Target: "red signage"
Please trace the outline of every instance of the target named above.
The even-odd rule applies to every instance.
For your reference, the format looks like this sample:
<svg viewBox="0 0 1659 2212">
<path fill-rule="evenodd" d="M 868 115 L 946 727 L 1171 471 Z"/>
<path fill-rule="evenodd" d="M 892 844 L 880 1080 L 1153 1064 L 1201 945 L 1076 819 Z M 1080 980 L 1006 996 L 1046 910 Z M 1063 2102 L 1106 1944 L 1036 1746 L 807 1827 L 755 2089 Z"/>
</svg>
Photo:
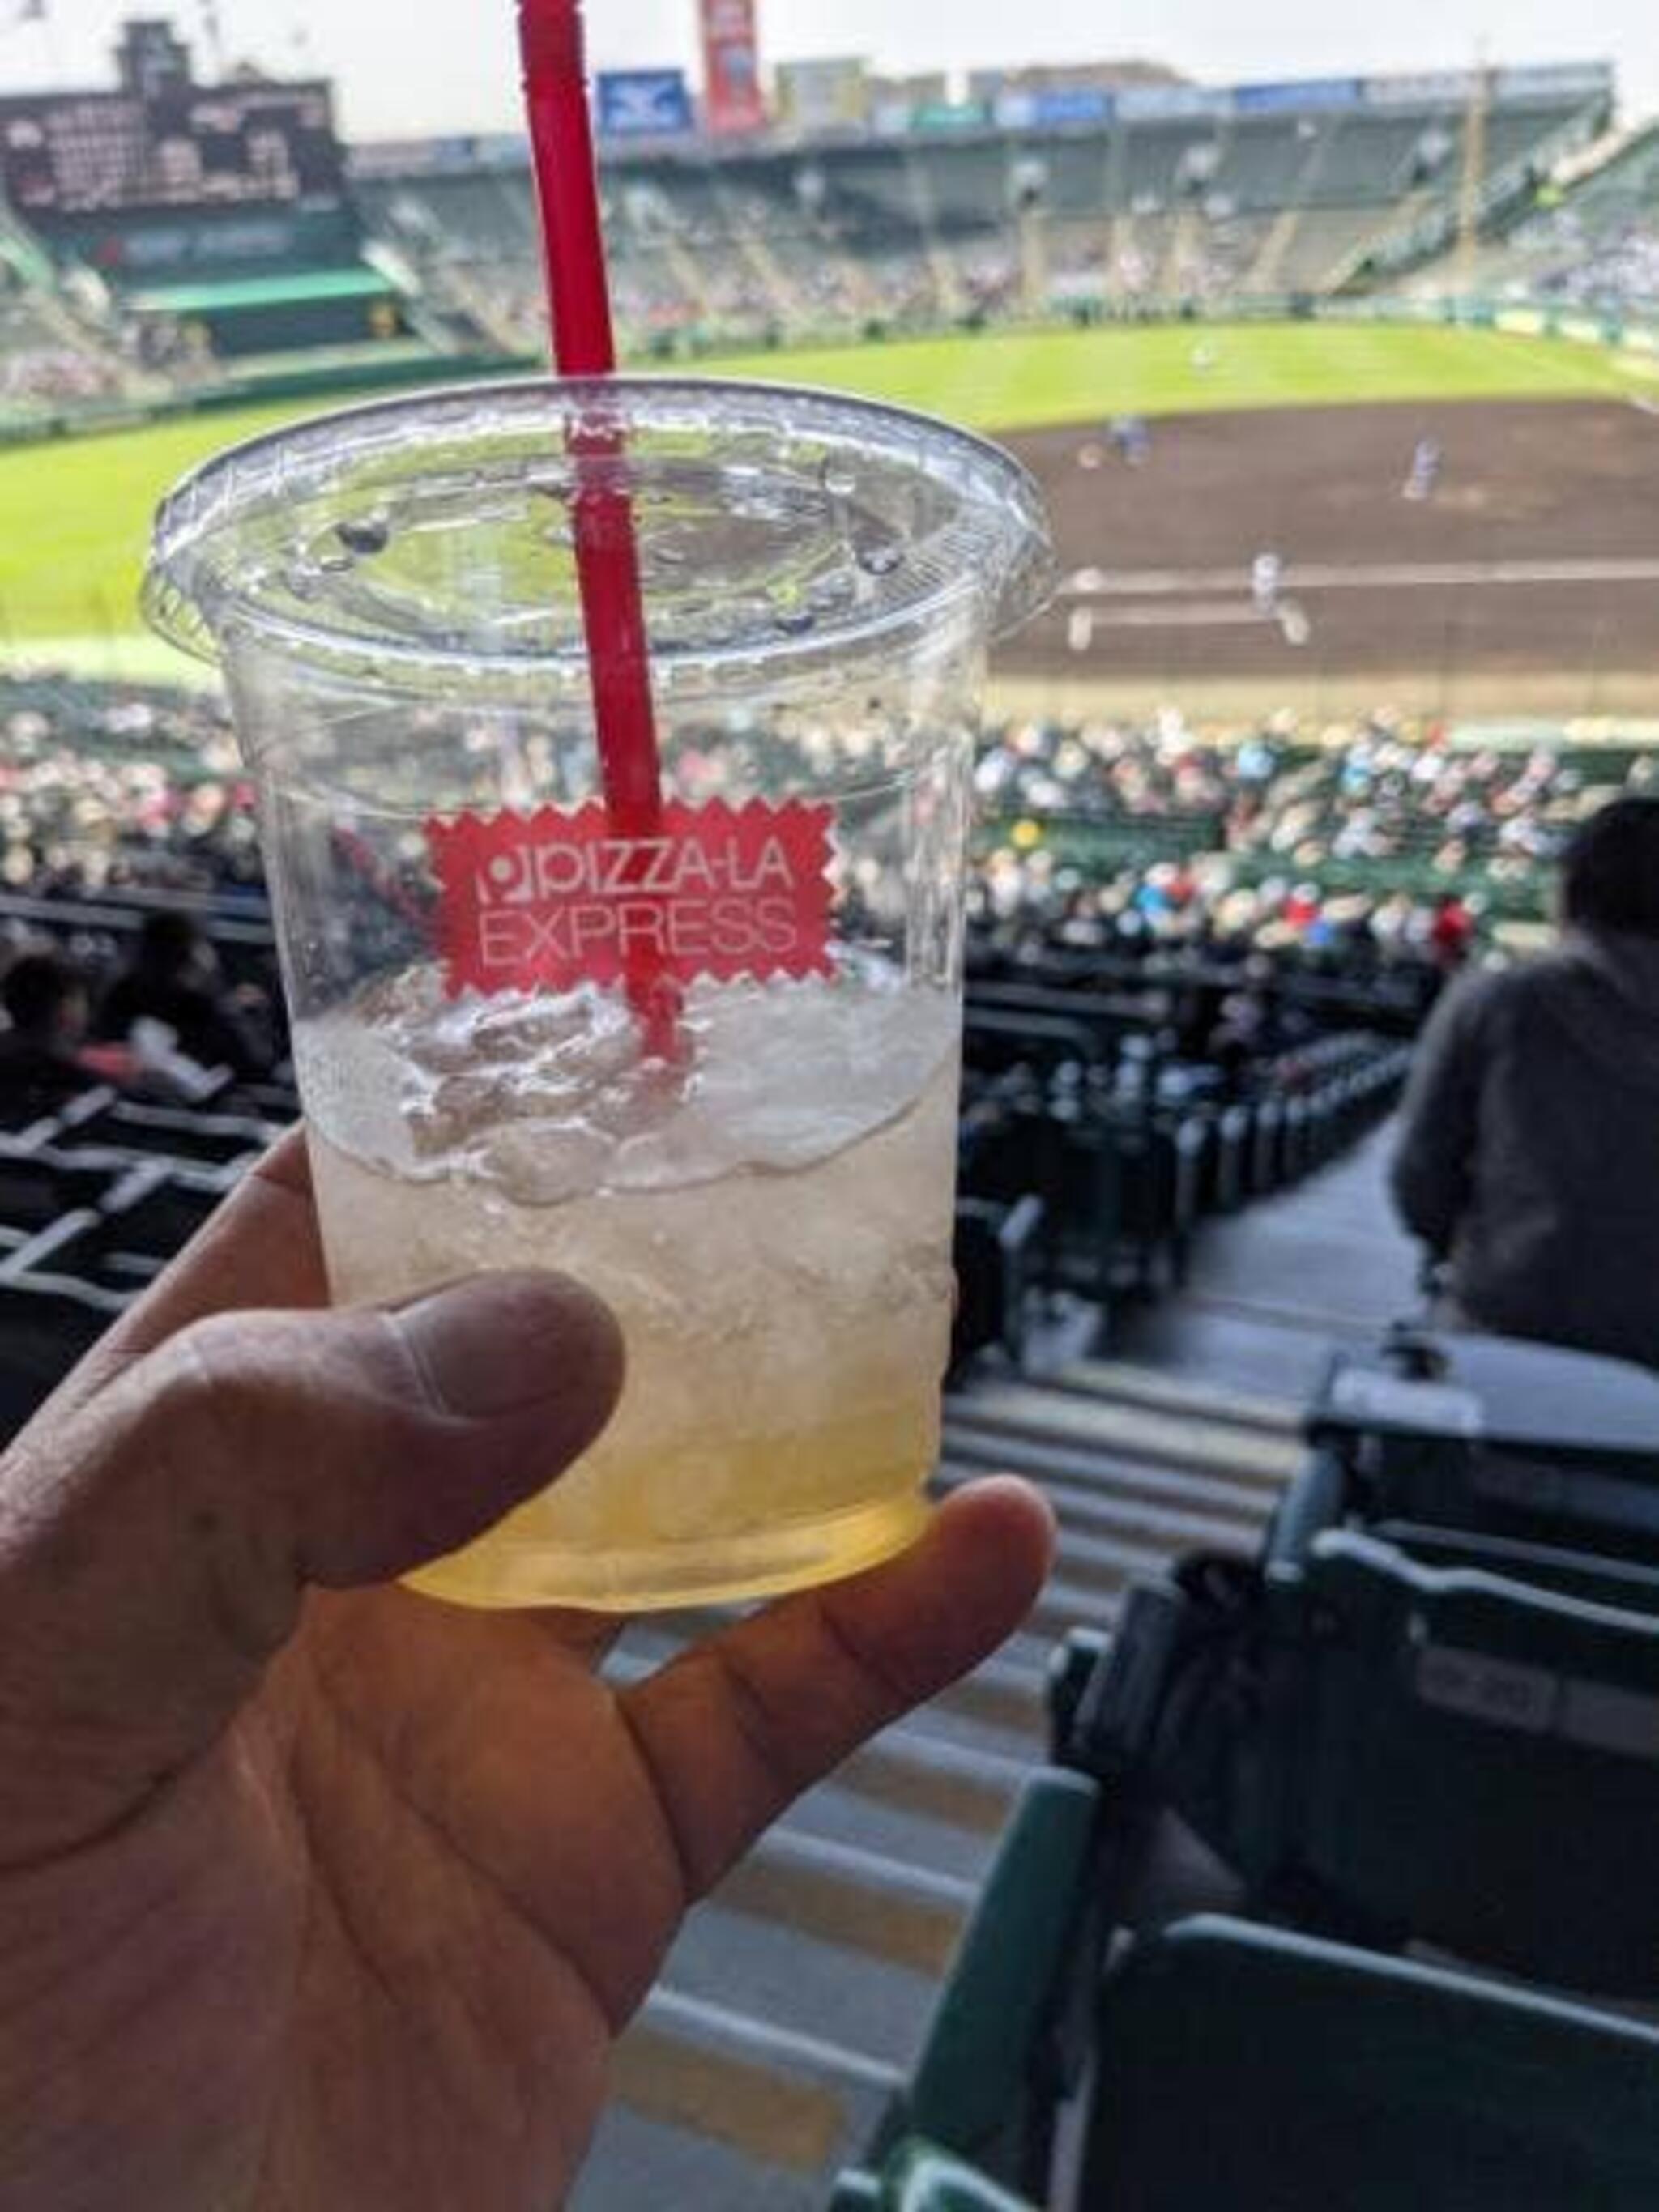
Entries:
<svg viewBox="0 0 1659 2212">
<path fill-rule="evenodd" d="M 426 836 L 439 886 L 439 933 L 448 995 L 622 983 L 637 956 L 676 981 L 797 978 L 830 975 L 831 807 L 827 803 L 750 801 L 736 809 L 721 800 L 698 808 L 672 801 L 664 808 L 660 836 L 615 836 L 604 805 L 428 821 Z"/>
<path fill-rule="evenodd" d="M 700 0 L 704 69 L 706 128 L 715 136 L 752 132 L 764 127 L 765 117 L 760 83 L 755 0 Z"/>
</svg>

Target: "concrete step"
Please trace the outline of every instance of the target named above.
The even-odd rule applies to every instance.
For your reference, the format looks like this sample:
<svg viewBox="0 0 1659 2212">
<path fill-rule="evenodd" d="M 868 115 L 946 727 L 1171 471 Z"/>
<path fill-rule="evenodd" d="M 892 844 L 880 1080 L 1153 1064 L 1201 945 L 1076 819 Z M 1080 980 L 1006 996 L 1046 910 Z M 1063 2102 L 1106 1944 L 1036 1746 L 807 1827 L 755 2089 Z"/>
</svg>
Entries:
<svg viewBox="0 0 1659 2212">
<path fill-rule="evenodd" d="M 775 1829 L 708 1902 L 693 1911 L 670 1954 L 663 1979 L 670 1990 L 766 2022 L 797 2036 L 817 2038 L 902 2069 L 913 2063 L 975 1894 L 973 1883 L 785 1826 Z"/>
<path fill-rule="evenodd" d="M 1157 1359 L 1173 1373 L 1255 1389 L 1267 1382 L 1287 1397 L 1306 1403 L 1319 1387 L 1339 1340 L 1355 1347 L 1375 1346 L 1381 1327 L 1344 1328 L 1333 1317 L 1291 1315 L 1222 1302 L 1191 1300 L 1136 1313 L 1125 1323 L 1125 1339 L 1137 1358 Z"/>
<path fill-rule="evenodd" d="M 1291 1398 L 1215 1387 L 1192 1377 L 1122 1359 L 1091 1358 L 1079 1361 L 1043 1379 L 1050 1387 L 1155 1412 L 1167 1413 L 1280 1435 L 1299 1435 L 1303 1407 Z"/>
<path fill-rule="evenodd" d="M 951 1401 L 951 1434 L 997 1432 L 1046 1445 L 1073 1445 L 1085 1453 L 1110 1453 L 1132 1461 L 1218 1475 L 1240 1485 L 1257 1484 L 1277 1490 L 1294 1474 L 1301 1448 L 1292 1437 L 1249 1429 L 1233 1423 L 1168 1413 L 1015 1382 L 987 1383 Z"/>
<path fill-rule="evenodd" d="M 1230 1515 L 1153 1502 L 1142 1478 L 1105 1491 L 1046 1480 L 1042 1485 L 1060 1522 L 1061 1556 L 1066 1557 L 1073 1542 L 1097 1536 L 1110 1540 L 1121 1535 L 1168 1558 L 1194 1548 L 1251 1548 L 1258 1536 L 1262 1517 L 1254 1493 L 1248 1509 Z M 974 1478 L 983 1470 L 946 1464 L 939 1477 L 940 1487 L 949 1489 Z M 1168 1495 L 1168 1478 L 1160 1478 L 1162 1495 Z"/>
<path fill-rule="evenodd" d="M 617 2046 L 613 2068 L 614 2093 L 571 2203 L 573 2212 L 821 2212 L 830 2176 L 866 2149 L 902 2081 L 898 2070 L 814 2036 L 797 2034 L 716 2003 L 659 1987 Z"/>
<path fill-rule="evenodd" d="M 889 1730 L 792 1808 L 789 1826 L 801 1832 L 861 1847 L 906 1863 L 926 1866 L 976 1884 L 988 1870 L 1030 1763 L 947 1741 L 928 1731 L 925 1713 L 917 1725 Z"/>
<path fill-rule="evenodd" d="M 985 1878 L 994 1856 L 1001 1823 L 988 1830 L 976 1830 L 881 1799 L 872 1799 L 831 1783 L 813 1790 L 791 1810 L 790 1823 L 798 1833 L 874 1852 L 901 1863 L 925 1865 L 972 1886 Z"/>
<path fill-rule="evenodd" d="M 1115 1454 L 1094 1452 L 1073 1442 L 1045 1442 L 992 1425 L 964 1423 L 953 1415 L 947 1419 L 944 1438 L 948 1466 L 956 1475 L 1016 1470 L 1038 1483 L 1054 1503 L 1064 1527 L 1068 1511 L 1086 1517 L 1102 1501 L 1121 1504 L 1141 1498 L 1186 1510 L 1212 1513 L 1255 1528 L 1271 1510 L 1282 1486 L 1232 1480 L 1224 1475 L 1135 1462 Z"/>
</svg>

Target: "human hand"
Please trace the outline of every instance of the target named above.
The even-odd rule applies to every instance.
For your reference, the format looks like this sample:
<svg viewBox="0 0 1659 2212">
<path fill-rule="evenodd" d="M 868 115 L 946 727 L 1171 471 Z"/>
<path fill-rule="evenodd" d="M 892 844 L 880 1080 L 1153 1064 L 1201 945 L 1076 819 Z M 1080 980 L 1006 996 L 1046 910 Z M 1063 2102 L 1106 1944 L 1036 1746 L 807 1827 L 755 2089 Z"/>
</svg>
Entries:
<svg viewBox="0 0 1659 2212">
<path fill-rule="evenodd" d="M 911 1553 L 854 1580 L 771 1605 L 621 1692 L 592 1672 L 618 1624 L 577 1613 L 473 1613 L 382 1584 L 477 1534 L 581 1450 L 607 1419 L 620 1381 L 620 1344 L 606 1310 L 558 1277 L 485 1277 L 388 1314 L 318 1311 L 325 1292 L 302 1146 L 282 1146 L 0 1461 L 0 2212 L 515 2212 L 562 2201 L 605 2095 L 609 2045 L 647 1992 L 684 1914 L 789 1802 L 880 1727 L 972 1665 L 1018 1625 L 1046 1571 L 1052 1533 L 1045 1507 L 1023 1485 L 994 1481 L 952 1497 Z"/>
</svg>

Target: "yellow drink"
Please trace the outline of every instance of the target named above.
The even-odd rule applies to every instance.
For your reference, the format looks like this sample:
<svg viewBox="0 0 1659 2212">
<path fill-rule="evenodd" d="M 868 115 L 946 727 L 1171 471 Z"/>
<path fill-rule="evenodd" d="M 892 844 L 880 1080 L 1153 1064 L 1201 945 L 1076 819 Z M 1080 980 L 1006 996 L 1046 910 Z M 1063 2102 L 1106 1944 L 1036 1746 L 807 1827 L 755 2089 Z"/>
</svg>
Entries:
<svg viewBox="0 0 1659 2212">
<path fill-rule="evenodd" d="M 627 1339 L 627 1385 L 609 1430 L 580 1462 L 484 1538 L 413 1578 L 421 1589 L 474 1605 L 562 1603 L 629 1610 L 796 1588 L 871 1565 L 914 1539 L 926 1515 L 921 1488 L 938 1452 L 940 1385 L 948 1348 L 957 1085 L 956 1006 L 948 992 L 819 984 L 699 988 L 686 1008 L 690 1057 L 682 1075 L 641 1062 L 629 1017 L 595 995 L 445 1006 L 428 977 L 301 1027 L 296 1039 L 331 1285 L 342 1301 L 387 1299 L 484 1267 L 552 1267 L 578 1278 L 611 1302 Z"/>
</svg>

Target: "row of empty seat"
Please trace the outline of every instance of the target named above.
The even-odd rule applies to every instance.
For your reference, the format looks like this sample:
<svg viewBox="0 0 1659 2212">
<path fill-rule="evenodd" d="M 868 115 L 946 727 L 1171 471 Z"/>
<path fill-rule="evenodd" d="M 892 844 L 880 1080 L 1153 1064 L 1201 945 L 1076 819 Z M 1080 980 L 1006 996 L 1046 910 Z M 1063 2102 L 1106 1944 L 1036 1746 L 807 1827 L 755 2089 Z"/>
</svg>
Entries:
<svg viewBox="0 0 1659 2212">
<path fill-rule="evenodd" d="M 1350 1149 L 1395 1103 L 1409 1066 L 1409 1045 L 1382 1030 L 1395 1025 L 1388 982 L 1331 994 L 1328 1006 L 1310 989 L 1297 1043 L 1243 1044 L 1224 1064 L 1205 1056 L 1203 1037 L 1241 977 L 1232 969 L 1160 985 L 1105 954 L 1062 953 L 1043 962 L 1010 963 L 985 952 L 969 981 L 964 1034 L 964 1102 L 959 1150 L 957 1362 L 994 1346 L 1020 1368 L 1033 1324 L 1065 1297 L 1087 1302 L 1109 1333 L 1125 1306 L 1182 1286 L 1202 1223 L 1287 1188 Z M 1356 1008 L 1370 1007 L 1379 1028 L 1352 1027 Z"/>
<path fill-rule="evenodd" d="M 1659 1915 L 1644 1843 L 1659 1818 L 1659 1381 L 1647 1372 L 1534 1346 L 1401 1331 L 1376 1352 L 1337 1358 L 1309 1414 L 1305 1458 L 1258 1552 L 1192 1551 L 1170 1576 L 1135 1587 L 1112 1635 L 1073 1634 L 1052 1674 L 1054 1765 L 1034 1779 L 1011 1828 L 919 2065 L 836 2198 L 837 2211 L 1000 2212 L 1040 2203 L 1066 2212 L 1185 2211 L 1225 2199 L 1290 2212 L 1419 2203 L 1434 2212 L 1547 2205 L 1636 2212 L 1659 2182 Z"/>
<path fill-rule="evenodd" d="M 176 1254 L 293 1115 L 292 1093 L 280 1084 L 226 1088 L 216 1107 L 186 1108 L 139 1102 L 106 1087 L 91 1089 L 56 1112 L 0 1134 L 0 1441 L 29 1416 L 76 1362 Z"/>
</svg>

